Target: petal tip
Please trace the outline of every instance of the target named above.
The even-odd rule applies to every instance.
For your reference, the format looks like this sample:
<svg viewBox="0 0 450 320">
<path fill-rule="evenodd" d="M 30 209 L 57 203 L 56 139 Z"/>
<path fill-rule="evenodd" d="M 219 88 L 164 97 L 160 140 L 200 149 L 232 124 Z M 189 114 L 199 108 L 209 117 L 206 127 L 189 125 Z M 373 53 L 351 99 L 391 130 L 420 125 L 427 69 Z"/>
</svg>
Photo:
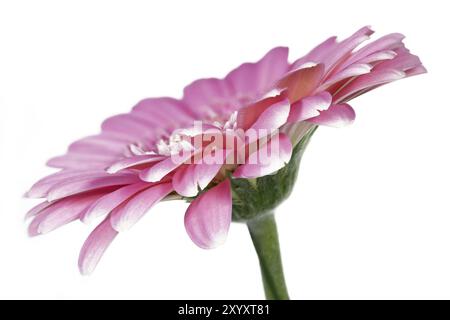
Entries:
<svg viewBox="0 0 450 320">
<path fill-rule="evenodd" d="M 231 222 L 232 208 L 231 185 L 228 179 L 201 195 L 192 202 L 186 212 L 184 219 L 185 228 L 189 236 L 194 243 L 201 248 L 206 249 L 213 249 L 225 242 Z"/>
<path fill-rule="evenodd" d="M 134 225 L 134 223 L 130 223 L 123 219 L 115 219 L 114 216 L 111 219 L 111 225 L 114 230 L 120 233 L 127 231 Z"/>
<path fill-rule="evenodd" d="M 89 275 L 94 271 L 96 267 L 106 250 L 117 235 L 117 233 L 111 226 L 110 221 L 108 216 L 101 224 L 99 224 L 89 236 L 84 243 L 79 255 L 78 262 L 78 266 L 79 270 L 82 275 Z"/>
<path fill-rule="evenodd" d="M 119 170 L 113 165 L 111 166 L 110 166 L 105 169 L 106 173 L 110 174 L 114 174 L 118 172 Z"/>
<path fill-rule="evenodd" d="M 145 170 L 139 173 L 139 178 L 142 180 L 146 182 L 154 183 L 159 181 L 160 179 L 160 178 L 154 175 L 152 171 L 149 171 Z"/>
<path fill-rule="evenodd" d="M 82 276 L 90 276 L 93 272 L 95 269 L 96 268 L 89 265 L 84 264 L 83 262 L 79 262 L 78 267 L 79 271 Z"/>
</svg>

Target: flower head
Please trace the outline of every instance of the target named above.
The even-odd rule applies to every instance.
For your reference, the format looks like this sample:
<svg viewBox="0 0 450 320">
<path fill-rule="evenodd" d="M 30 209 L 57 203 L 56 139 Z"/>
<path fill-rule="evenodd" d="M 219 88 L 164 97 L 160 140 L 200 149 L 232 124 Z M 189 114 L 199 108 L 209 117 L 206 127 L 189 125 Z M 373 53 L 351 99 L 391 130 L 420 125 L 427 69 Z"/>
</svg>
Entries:
<svg viewBox="0 0 450 320">
<path fill-rule="evenodd" d="M 46 199 L 26 214 L 31 220 L 28 233 L 33 236 L 46 233 L 75 220 L 87 222 L 98 217 L 105 217 L 84 243 L 79 260 L 81 273 L 91 273 L 104 252 L 117 234 L 133 226 L 154 205 L 163 200 L 186 199 L 191 202 L 185 216 L 186 230 L 193 242 L 203 248 L 214 248 L 224 242 L 232 219 L 234 182 L 243 179 L 251 184 L 252 179 L 274 175 L 289 163 L 296 146 L 318 125 L 338 127 L 351 123 L 355 118 L 355 112 L 348 103 L 351 99 L 389 82 L 426 72 L 418 57 L 409 53 L 402 41 L 404 37 L 400 34 L 390 34 L 361 47 L 373 32 L 370 28 L 364 27 L 348 38 L 339 42 L 333 37 L 320 44 L 305 56 L 289 64 L 287 48 L 280 47 L 272 49 L 259 62 L 242 64 L 222 79 L 211 78 L 198 80 L 186 87 L 181 100 L 166 97 L 141 100 L 129 113 L 114 116 L 103 122 L 101 133 L 73 142 L 65 155 L 51 159 L 47 164 L 62 170 L 38 181 L 28 192 L 28 196 Z"/>
</svg>

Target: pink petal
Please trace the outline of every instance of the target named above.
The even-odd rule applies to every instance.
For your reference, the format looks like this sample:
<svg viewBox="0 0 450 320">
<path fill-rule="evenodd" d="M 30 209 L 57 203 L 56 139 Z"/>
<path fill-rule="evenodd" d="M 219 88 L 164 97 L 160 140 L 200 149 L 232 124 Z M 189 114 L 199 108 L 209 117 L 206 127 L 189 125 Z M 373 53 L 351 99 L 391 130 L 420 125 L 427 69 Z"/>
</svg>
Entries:
<svg viewBox="0 0 450 320">
<path fill-rule="evenodd" d="M 232 216 L 232 202 L 230 181 L 227 179 L 215 187 L 202 194 L 191 203 L 185 214 L 185 227 L 188 234 L 192 241 L 198 246 L 205 249 L 211 249 L 223 244 L 227 236 Z"/>
<path fill-rule="evenodd" d="M 169 124 L 169 126 L 179 127 L 181 125 L 190 123 L 198 117 L 189 108 L 185 103 L 179 100 L 167 97 L 163 97 L 161 98 L 151 98 L 142 100 L 134 107 L 132 112 L 145 115 L 147 119 L 151 119 L 156 120 L 162 124 Z"/>
<path fill-rule="evenodd" d="M 234 90 L 236 98 L 240 101 L 246 102 L 250 102 L 259 97 L 272 87 L 279 78 L 283 76 L 283 74 L 287 72 L 289 65 L 287 60 L 288 56 L 288 48 L 282 47 L 277 47 L 268 52 L 261 60 L 256 63 L 245 63 L 229 73 L 225 78 Z"/>
<path fill-rule="evenodd" d="M 330 106 L 332 101 L 332 95 L 328 92 L 325 91 L 320 93 L 313 96 L 307 97 L 302 99 L 298 102 L 292 105 L 289 116 L 287 122 L 292 123 L 298 122 L 320 115 L 320 111 L 326 110 Z"/>
<path fill-rule="evenodd" d="M 245 130 L 249 129 L 258 119 L 264 111 L 275 104 L 284 100 L 284 97 L 281 95 L 276 95 L 278 96 L 265 98 L 258 101 L 243 108 L 239 109 L 237 116 L 237 128 Z"/>
<path fill-rule="evenodd" d="M 91 233 L 84 243 L 79 256 L 78 264 L 81 274 L 85 275 L 90 274 L 93 272 L 104 253 L 116 236 L 119 233 L 111 227 L 110 221 L 108 216 L 102 223 L 98 225 L 96 229 Z"/>
<path fill-rule="evenodd" d="M 138 182 L 121 188 L 102 197 L 95 202 L 85 211 L 81 217 L 82 222 L 88 222 L 100 216 L 109 214 L 111 212 L 117 207 L 138 192 L 142 190 L 151 186 L 151 184 L 142 182 Z"/>
<path fill-rule="evenodd" d="M 125 151 L 129 142 L 123 140 L 119 140 L 113 137 L 109 137 L 108 135 L 104 134 L 100 134 L 98 135 L 92 136 L 81 139 L 74 142 L 69 146 L 69 152 L 71 151 L 81 153 L 96 152 L 105 152 L 111 154 L 123 154 Z"/>
<path fill-rule="evenodd" d="M 326 110 L 321 112 L 319 116 L 312 118 L 306 121 L 319 125 L 324 125 L 334 127 L 342 127 L 352 123 L 355 118 L 355 113 L 352 107 L 347 104 L 337 104 L 332 106 Z"/>
<path fill-rule="evenodd" d="M 139 178 L 137 175 L 129 173 L 130 174 L 122 174 L 108 175 L 106 172 L 104 177 L 84 177 L 80 179 L 75 179 L 61 182 L 57 184 L 50 189 L 48 193 L 47 200 L 52 201 L 66 197 L 72 195 L 103 188 L 108 187 L 124 185 L 139 182 Z"/>
<path fill-rule="evenodd" d="M 103 132 L 103 133 L 78 140 L 71 144 L 68 149 L 68 153 L 65 155 L 53 158 L 48 163 L 49 166 L 68 169 L 92 169 L 96 167 L 102 169 L 106 166 L 120 157 L 127 151 L 128 145 L 132 142 L 136 142 L 136 139 L 125 138 L 116 132 Z"/>
<path fill-rule="evenodd" d="M 372 54 L 358 61 L 358 64 L 373 64 L 373 63 L 385 60 L 389 60 L 394 59 L 397 55 L 396 51 L 388 50 L 386 51 L 380 51 Z"/>
<path fill-rule="evenodd" d="M 30 236 L 34 236 L 47 233 L 57 228 L 73 221 L 79 218 L 81 214 L 86 208 L 103 195 L 102 193 L 97 193 L 93 194 L 69 197 L 61 200 L 51 205 L 40 211 L 30 224 L 28 229 Z"/>
<path fill-rule="evenodd" d="M 334 36 L 329 38 L 317 46 L 312 50 L 305 56 L 299 59 L 294 62 L 292 68 L 295 69 L 300 68 L 307 63 L 313 63 L 318 64 L 323 61 L 325 57 L 329 54 L 329 52 L 335 48 L 337 44 L 337 37 Z"/>
<path fill-rule="evenodd" d="M 245 164 L 238 167 L 233 174 L 233 177 L 238 178 L 249 178 L 247 179 L 255 178 L 271 174 L 277 171 L 285 166 L 290 160 L 292 153 L 292 145 L 290 139 L 284 134 L 279 134 L 278 139 L 279 142 L 278 147 L 278 152 L 272 149 L 273 145 L 269 142 L 266 146 L 262 146 L 266 148 L 264 152 L 265 155 L 271 155 L 264 161 L 270 160 L 269 163 Z M 258 152 L 262 152 L 260 149 Z"/>
<path fill-rule="evenodd" d="M 191 110 L 199 110 L 197 112 L 201 118 L 205 117 L 207 115 L 220 115 L 227 111 L 228 108 L 236 105 L 233 94 L 232 89 L 225 80 L 213 78 L 209 78 L 207 79 L 201 79 L 193 82 L 184 89 L 183 101 L 188 105 L 189 105 Z"/>
<path fill-rule="evenodd" d="M 289 100 L 293 103 L 303 98 L 312 94 L 316 90 L 320 83 L 324 74 L 324 64 L 319 64 L 312 67 L 298 69 L 289 73 L 277 83 L 277 88 L 282 89 L 287 89 L 288 93 Z"/>
<path fill-rule="evenodd" d="M 390 34 L 383 37 L 370 43 L 362 48 L 356 52 L 344 63 L 342 67 L 346 67 L 354 63 L 360 62 L 363 59 L 379 51 L 391 50 L 397 45 L 404 39 L 404 35 L 397 33 L 393 33 L 395 34 Z"/>
<path fill-rule="evenodd" d="M 202 122 L 201 122 L 185 128 L 178 128 L 173 132 L 182 136 L 190 137 L 194 137 L 201 134 L 208 134 L 220 133 L 222 130 L 215 125 Z"/>
<path fill-rule="evenodd" d="M 203 163 L 201 164 L 197 164 L 195 167 L 195 175 L 198 185 L 202 190 L 205 189 L 218 173 L 223 165 L 224 164 L 209 164 Z"/>
<path fill-rule="evenodd" d="M 374 32 L 368 27 L 363 27 L 348 38 L 340 42 L 335 46 L 333 50 L 330 50 L 328 55 L 324 58 L 323 62 L 325 66 L 325 73 L 329 74 L 338 64 L 343 62 L 344 58 L 349 54 L 359 45 L 363 42 L 369 39 L 369 36 Z"/>
<path fill-rule="evenodd" d="M 30 209 L 25 216 L 25 219 L 28 219 L 35 216 L 45 209 L 54 204 L 55 203 L 47 202 L 49 201 L 44 201 Z"/>
<path fill-rule="evenodd" d="M 413 55 L 409 53 L 398 54 L 393 60 L 384 61 L 380 63 L 375 66 L 374 70 L 385 70 L 394 69 L 400 71 L 406 71 L 412 68 L 414 68 L 421 65 L 421 62 L 418 56 Z"/>
<path fill-rule="evenodd" d="M 427 69 L 423 66 L 422 65 L 410 69 L 406 71 L 406 74 L 408 77 L 421 74 L 427 73 Z"/>
<path fill-rule="evenodd" d="M 167 183 L 163 184 L 159 184 L 152 187 L 139 193 L 133 197 L 125 204 L 111 213 L 111 224 L 114 229 L 120 232 L 128 229 L 134 225 L 151 207 L 160 201 L 173 191 L 172 183 Z"/>
<path fill-rule="evenodd" d="M 372 66 L 367 64 L 354 64 L 332 76 L 323 84 L 321 86 L 318 90 L 324 90 L 334 84 L 345 79 L 354 77 L 370 73 Z"/>
<path fill-rule="evenodd" d="M 363 75 L 357 78 L 337 93 L 334 97 L 335 101 L 338 103 L 345 101 L 350 97 L 356 93 L 362 90 L 366 90 L 376 86 L 384 84 L 401 79 L 405 77 L 405 73 L 397 70 L 390 69 L 386 70 L 373 71 L 369 74 Z"/>
<path fill-rule="evenodd" d="M 197 195 L 198 191 L 198 187 L 195 174 L 195 169 L 196 165 L 186 165 L 186 166 L 179 168 L 173 177 L 172 181 L 174 190 L 179 194 L 186 197 L 193 197 Z"/>
<path fill-rule="evenodd" d="M 132 113 L 122 114 L 111 117 L 105 120 L 102 124 L 102 130 L 105 132 L 112 132 L 117 133 L 124 137 L 134 140 L 143 140 L 146 138 L 155 136 L 158 132 L 154 130 L 157 123 L 149 121 L 143 121 L 143 119 Z"/>
<path fill-rule="evenodd" d="M 47 166 L 56 168 L 69 169 L 81 170 L 98 169 L 103 169 L 113 162 L 116 158 L 113 156 L 106 156 L 92 155 L 82 154 L 68 153 L 68 154 L 52 158 L 47 162 Z"/>
<path fill-rule="evenodd" d="M 209 155 L 204 154 L 201 163 L 195 164 L 185 165 L 185 167 L 178 169 L 173 177 L 172 181 L 175 191 L 179 194 L 186 197 L 193 197 L 197 195 L 199 191 L 207 187 L 210 182 L 214 179 L 224 164 L 226 158 L 233 150 L 217 150 L 214 152 L 223 152 L 222 156 L 209 160 L 204 158 Z M 218 163 L 211 163 L 217 159 Z"/>
<path fill-rule="evenodd" d="M 33 198 L 41 198 L 46 196 L 50 188 L 59 183 L 71 179 L 83 177 L 92 177 L 105 176 L 104 172 L 96 169 L 94 170 L 72 170 L 63 170 L 45 177 L 40 180 L 34 184 L 26 194 L 26 197 Z"/>
<path fill-rule="evenodd" d="M 68 169 L 66 170 L 62 170 L 49 175 L 39 180 L 36 184 L 40 183 L 49 182 L 54 182 L 63 179 L 79 175 L 90 174 L 99 174 L 104 172 L 101 170 L 93 169 L 95 170 L 82 170 Z"/>
<path fill-rule="evenodd" d="M 116 162 L 109 167 L 107 168 L 107 172 L 111 174 L 115 173 L 124 169 L 136 166 L 138 165 L 149 164 L 159 161 L 163 160 L 167 157 L 156 155 L 136 155 L 138 156 L 134 156 L 122 159 Z"/>
<path fill-rule="evenodd" d="M 175 159 L 174 157 L 168 157 L 164 160 L 163 160 L 149 168 L 142 171 L 139 176 L 143 180 L 149 182 L 157 182 L 177 168 L 182 165 L 182 164 L 193 156 L 193 154 L 189 152 L 184 153 L 186 154 L 180 156 Z"/>
<path fill-rule="evenodd" d="M 251 129 L 256 130 L 262 130 L 271 131 L 280 127 L 285 124 L 288 118 L 290 109 L 290 103 L 288 99 L 285 99 L 277 103 L 276 103 L 268 108 L 261 114 L 257 120 L 251 127 Z"/>
</svg>

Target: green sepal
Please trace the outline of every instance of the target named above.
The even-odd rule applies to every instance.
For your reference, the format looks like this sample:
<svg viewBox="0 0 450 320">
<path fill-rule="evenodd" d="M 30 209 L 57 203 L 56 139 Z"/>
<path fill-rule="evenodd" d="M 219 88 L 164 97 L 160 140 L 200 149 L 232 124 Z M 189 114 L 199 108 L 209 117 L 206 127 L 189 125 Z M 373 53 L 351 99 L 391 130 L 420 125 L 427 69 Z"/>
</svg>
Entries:
<svg viewBox="0 0 450 320">
<path fill-rule="evenodd" d="M 317 127 L 313 127 L 301 140 L 294 148 L 291 159 L 285 166 L 274 174 L 254 179 L 231 179 L 233 202 L 233 221 L 238 222 L 246 222 L 253 219 L 258 216 L 273 212 L 275 208 L 279 206 L 282 202 L 288 198 L 291 193 L 297 178 L 300 162 L 304 151 Z"/>
</svg>

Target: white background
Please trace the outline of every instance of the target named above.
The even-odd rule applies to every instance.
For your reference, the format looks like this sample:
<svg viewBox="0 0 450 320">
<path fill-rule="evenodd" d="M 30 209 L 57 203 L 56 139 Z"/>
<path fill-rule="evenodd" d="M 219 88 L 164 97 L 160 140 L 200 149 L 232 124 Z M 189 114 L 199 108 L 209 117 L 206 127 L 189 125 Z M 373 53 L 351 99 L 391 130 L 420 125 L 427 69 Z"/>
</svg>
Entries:
<svg viewBox="0 0 450 320">
<path fill-rule="evenodd" d="M 277 215 L 286 275 L 292 299 L 343 299 L 450 298 L 449 122 L 450 108 L 447 97 L 449 78 L 448 8 L 445 1 L 280 1 L 159 1 L 110 1 L 0 1 L 0 298 L 106 298 L 169 299 L 264 298 L 257 261 L 245 225 L 232 225 L 227 243 L 217 250 L 203 251 L 192 244 L 184 230 L 183 215 L 187 205 L 181 202 L 165 203 L 155 208 L 129 232 L 120 235 L 109 249 L 93 275 L 88 277 L 79 276 L 77 265 L 78 251 L 93 226 L 77 222 L 39 238 L 28 239 L 23 215 L 36 201 L 22 199 L 22 194 L 39 178 L 53 171 L 44 166 L 46 159 L 63 153 L 72 140 L 98 132 L 101 120 L 111 115 L 127 111 L 140 99 L 152 96 L 180 96 L 183 86 L 199 77 L 222 76 L 242 62 L 258 60 L 271 46 L 286 45 L 291 48 L 291 60 L 303 54 L 330 35 L 347 36 L 360 27 L 370 23 L 379 35 L 392 32 L 406 33 L 408 47 L 422 59 L 430 74 L 401 81 L 376 90 L 353 101 L 357 116 L 355 124 L 343 129 L 320 128 L 313 139 L 301 165 L 300 178 L 291 198 L 279 207 Z"/>
</svg>

